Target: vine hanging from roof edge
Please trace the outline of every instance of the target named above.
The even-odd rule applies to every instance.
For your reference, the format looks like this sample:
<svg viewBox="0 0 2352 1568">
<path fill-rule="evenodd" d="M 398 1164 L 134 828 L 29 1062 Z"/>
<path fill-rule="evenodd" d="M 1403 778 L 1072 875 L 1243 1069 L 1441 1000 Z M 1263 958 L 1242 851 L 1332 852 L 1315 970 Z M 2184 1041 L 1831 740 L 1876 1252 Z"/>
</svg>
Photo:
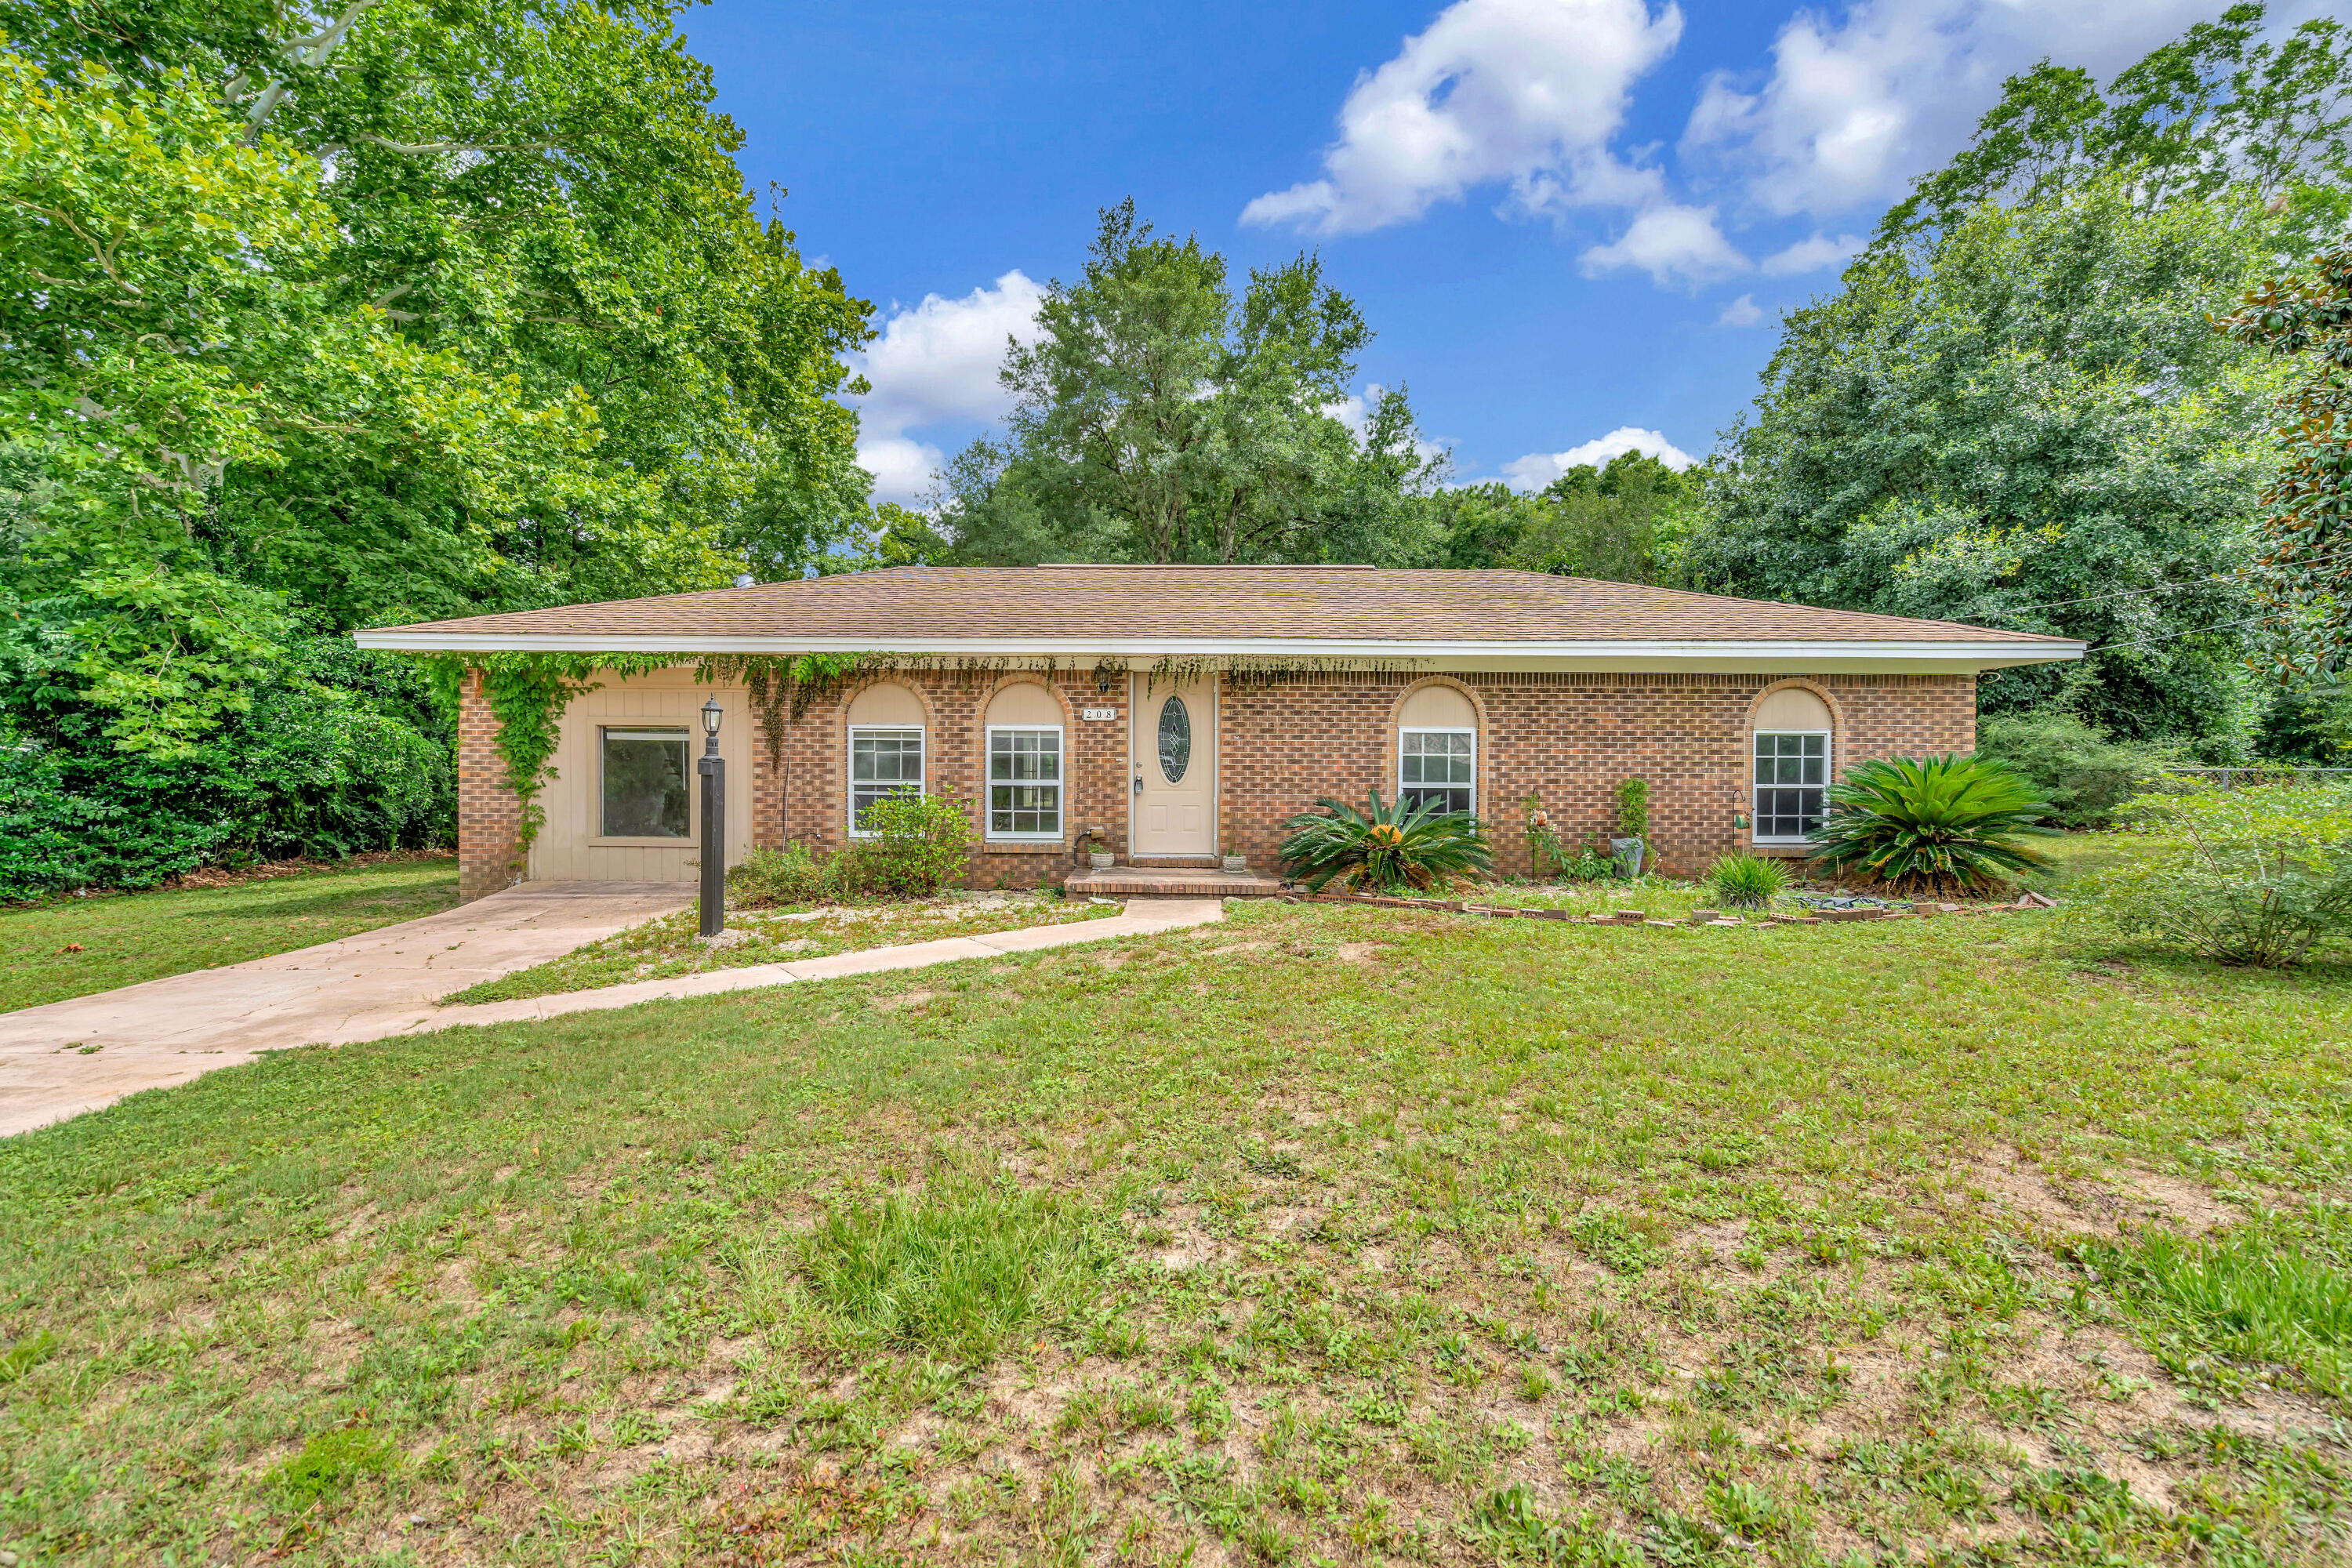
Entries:
<svg viewBox="0 0 2352 1568">
<path fill-rule="evenodd" d="M 758 714 L 772 772 L 779 765 L 784 731 L 815 701 L 870 671 L 901 663 L 891 654 L 715 655 L 688 658 L 657 654 L 597 654 L 500 651 L 422 656 L 446 693 L 454 694 L 469 667 L 482 670 L 482 695 L 500 725 L 496 740 L 508 787 L 520 802 L 516 869 L 520 870 L 546 817 L 538 797 L 557 773 L 552 762 L 560 742 L 562 715 L 573 698 L 604 686 L 605 679 L 624 679 L 690 665 L 698 683 L 742 685 Z"/>
<path fill-rule="evenodd" d="M 560 741 L 562 715 L 574 697 L 620 679 L 691 665 L 698 683 L 742 685 L 759 714 L 771 771 L 779 767 L 784 731 L 812 707 L 870 675 L 889 671 L 933 670 L 952 673 L 965 689 L 1013 668 L 1054 674 L 1068 666 L 1055 658 L 913 656 L 887 652 L 721 655 L 603 654 L 501 651 L 419 654 L 446 692 L 454 696 L 468 667 L 483 673 L 483 695 L 500 727 L 496 740 L 509 788 L 519 799 L 518 869 L 545 821 L 539 796 L 556 773 L 552 762 Z M 1430 664 L 1423 658 L 1221 655 L 1163 658 L 1150 669 L 1147 689 L 1223 672 L 1237 685 L 1264 687 L 1319 674 L 1413 674 Z M 1104 656 L 1090 667 L 1095 689 L 1107 694 L 1131 668 L 1122 657 Z"/>
<path fill-rule="evenodd" d="M 1433 666 L 1433 660 L 1413 657 L 1367 657 L 1302 655 L 1254 656 L 1217 655 L 1213 656 L 1171 656 L 1161 658 L 1151 668 L 1147 679 L 1147 692 L 1164 680 L 1174 685 L 1222 672 L 1234 686 L 1265 688 L 1297 679 L 1332 674 L 1402 675 L 1418 673 Z"/>
</svg>

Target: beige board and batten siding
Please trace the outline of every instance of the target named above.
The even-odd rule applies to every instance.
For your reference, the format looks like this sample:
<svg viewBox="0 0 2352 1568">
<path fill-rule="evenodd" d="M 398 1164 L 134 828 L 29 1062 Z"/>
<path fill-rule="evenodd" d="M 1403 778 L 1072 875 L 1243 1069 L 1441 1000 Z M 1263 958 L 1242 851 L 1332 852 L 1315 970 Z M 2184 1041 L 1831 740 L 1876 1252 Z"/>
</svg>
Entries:
<svg viewBox="0 0 2352 1568">
<path fill-rule="evenodd" d="M 532 880 L 630 881 L 687 881 L 697 876 L 701 820 L 700 781 L 692 765 L 705 751 L 699 711 L 705 700 L 716 696 L 723 710 L 719 752 L 727 765 L 727 849 L 729 865 L 739 864 L 751 846 L 751 751 L 755 719 L 747 693 L 740 689 L 696 684 L 690 671 L 680 669 L 606 680 L 598 689 L 578 695 L 567 705 L 561 727 L 554 775 L 541 793 L 546 818 L 531 848 L 529 875 Z M 688 730 L 691 837 L 683 840 L 608 839 L 601 836 L 598 731 L 604 727 L 632 725 Z"/>
</svg>

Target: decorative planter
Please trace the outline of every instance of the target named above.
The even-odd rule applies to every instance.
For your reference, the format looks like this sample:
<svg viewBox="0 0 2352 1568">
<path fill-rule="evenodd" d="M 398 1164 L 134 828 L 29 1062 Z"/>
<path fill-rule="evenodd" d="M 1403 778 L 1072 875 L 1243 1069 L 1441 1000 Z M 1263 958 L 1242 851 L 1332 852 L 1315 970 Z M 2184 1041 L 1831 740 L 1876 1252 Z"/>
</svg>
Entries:
<svg viewBox="0 0 2352 1568">
<path fill-rule="evenodd" d="M 1623 868 L 1628 878 L 1641 875 L 1644 857 L 1645 844 L 1639 837 L 1611 837 L 1612 858 Z"/>
<path fill-rule="evenodd" d="M 1229 873 L 1245 873 L 1248 868 L 1245 857 L 1238 855 L 1227 855 L 1222 858 L 1223 869 Z"/>
<path fill-rule="evenodd" d="M 1089 866 L 1092 869 L 1099 870 L 1111 868 L 1114 863 L 1114 856 L 1109 850 L 1089 850 L 1087 858 Z"/>
</svg>

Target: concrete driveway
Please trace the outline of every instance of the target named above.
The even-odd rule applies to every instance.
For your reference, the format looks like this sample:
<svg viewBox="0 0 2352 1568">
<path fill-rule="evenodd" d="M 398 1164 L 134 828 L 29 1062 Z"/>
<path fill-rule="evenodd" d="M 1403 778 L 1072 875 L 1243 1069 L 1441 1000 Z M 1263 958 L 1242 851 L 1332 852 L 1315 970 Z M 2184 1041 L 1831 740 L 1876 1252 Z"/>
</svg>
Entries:
<svg viewBox="0 0 2352 1568">
<path fill-rule="evenodd" d="M 171 976 L 92 995 L 0 1014 L 0 1137 L 104 1106 L 131 1091 L 176 1084 L 276 1047 L 375 1038 L 413 1029 L 441 996 L 536 963 L 694 902 L 692 883 L 531 883 L 432 916 L 275 956 Z"/>
</svg>

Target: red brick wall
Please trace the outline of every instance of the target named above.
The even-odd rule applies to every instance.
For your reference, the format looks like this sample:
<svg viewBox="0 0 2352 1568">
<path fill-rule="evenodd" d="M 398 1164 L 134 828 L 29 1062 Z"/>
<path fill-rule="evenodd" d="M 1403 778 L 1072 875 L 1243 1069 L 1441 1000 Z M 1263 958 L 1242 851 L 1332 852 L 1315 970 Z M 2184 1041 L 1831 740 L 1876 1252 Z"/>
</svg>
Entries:
<svg viewBox="0 0 2352 1568">
<path fill-rule="evenodd" d="M 784 842 L 785 787 L 782 766 L 785 754 L 781 745 L 775 751 L 776 766 L 772 766 L 767 721 L 754 703 L 751 748 L 751 845 L 755 847 L 780 848 Z M 788 709 L 779 710 L 780 727 L 789 733 Z M 738 856 L 730 854 L 730 862 Z"/>
<path fill-rule="evenodd" d="M 1749 714 L 1766 690 L 1792 683 L 1787 678 L 1727 674 L 1507 673 L 1445 676 L 1479 707 L 1478 811 L 1493 827 L 1500 869 L 1527 872 L 1524 797 L 1539 792 L 1552 825 L 1566 839 L 1614 827 L 1616 787 L 1633 775 L 1649 781 L 1652 848 L 1662 868 L 1689 875 L 1745 838 L 1732 818 L 1749 810 Z M 1269 687 L 1229 686 L 1223 700 L 1223 831 L 1257 866 L 1273 867 L 1282 822 L 1325 794 L 1357 803 L 1376 784 L 1386 800 L 1396 791 L 1394 712 L 1407 691 L 1428 678 L 1339 676 L 1297 680 Z M 1831 676 L 1795 681 L 1822 694 L 1837 717 L 1836 760 L 1840 770 L 1867 757 L 1971 750 L 1974 742 L 1975 682 L 1966 676 Z"/>
<path fill-rule="evenodd" d="M 501 727 L 482 691 L 481 671 L 468 668 L 461 681 L 457 748 L 460 900 L 467 902 L 520 882 L 524 868 L 520 836 L 520 810 L 519 799 L 507 785 L 505 762 L 496 743 Z"/>
<path fill-rule="evenodd" d="M 1097 692 L 1091 670 L 961 677 L 952 672 L 907 672 L 880 679 L 913 689 L 926 709 L 926 792 L 965 802 L 978 835 L 985 781 L 985 718 L 991 700 L 1007 685 L 1020 680 L 1049 687 L 1065 710 L 1066 795 L 1064 836 L 1059 842 L 991 845 L 976 837 L 971 881 L 975 886 L 1033 886 L 1042 880 L 1057 880 L 1076 863 L 1078 833 L 1098 825 L 1117 853 L 1125 856 L 1127 765 L 1127 682 L 1121 677 L 1108 692 Z M 865 683 L 812 704 L 787 733 L 785 838 L 837 848 L 845 839 L 848 710 Z M 1087 721 L 1080 716 L 1087 708 L 1116 711 L 1109 721 Z"/>
<path fill-rule="evenodd" d="M 1749 810 L 1748 717 L 1764 694 L 1790 678 L 1737 674 L 1496 673 L 1435 677 L 1335 674 L 1261 685 L 1227 682 L 1220 700 L 1221 839 L 1271 871 L 1283 822 L 1326 794 L 1358 802 L 1375 783 L 1388 798 L 1395 789 L 1394 715 L 1406 691 L 1434 678 L 1461 688 L 1481 711 L 1477 798 L 1505 871 L 1527 871 L 1523 798 L 1538 790 L 1554 826 L 1567 837 L 1613 826 L 1615 787 L 1630 775 L 1650 782 L 1653 848 L 1664 869 L 1690 874 L 1743 838 L 1732 818 Z M 927 710 L 927 790 L 967 802 L 977 829 L 984 790 L 984 718 L 990 699 L 1010 679 L 1045 680 L 1066 709 L 1068 790 L 1062 842 L 1035 846 L 975 845 L 971 884 L 1026 886 L 1060 878 L 1077 862 L 1078 832 L 1098 825 L 1108 847 L 1126 859 L 1129 770 L 1127 680 L 1097 692 L 1090 670 L 1000 677 L 913 671 L 884 678 L 914 689 Z M 1846 675 L 1797 679 L 1823 697 L 1835 717 L 1838 768 L 1869 757 L 1965 751 L 1974 746 L 1975 682 L 1968 676 Z M 784 732 L 780 773 L 768 770 L 764 737 L 754 749 L 754 843 L 801 841 L 835 848 L 845 840 L 847 710 L 859 687 L 813 703 Z M 469 674 L 460 723 L 461 892 L 471 899 L 514 879 L 518 814 L 492 741 L 497 728 Z M 1085 708 L 1113 710 L 1111 721 L 1084 721 Z"/>
</svg>

